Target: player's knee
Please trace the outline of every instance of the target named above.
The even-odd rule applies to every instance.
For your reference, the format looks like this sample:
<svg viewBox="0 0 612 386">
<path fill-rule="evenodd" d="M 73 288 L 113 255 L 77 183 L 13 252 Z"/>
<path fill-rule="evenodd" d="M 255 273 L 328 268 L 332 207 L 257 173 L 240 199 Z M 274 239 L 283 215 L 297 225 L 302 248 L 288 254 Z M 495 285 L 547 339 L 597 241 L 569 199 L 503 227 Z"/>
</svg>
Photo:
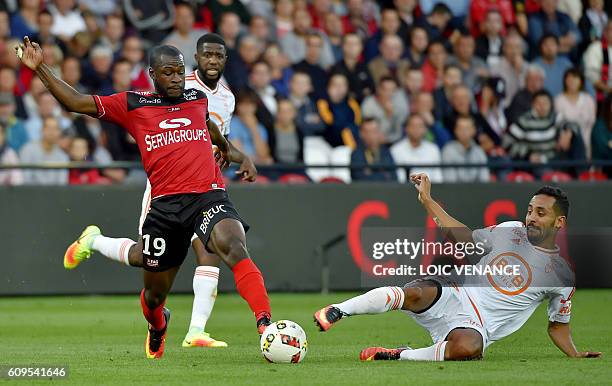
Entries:
<svg viewBox="0 0 612 386">
<path fill-rule="evenodd" d="M 167 294 L 155 291 L 146 288 L 144 296 L 147 307 L 152 308 L 156 308 L 162 304 L 163 304 L 166 299 L 166 295 Z"/>
<path fill-rule="evenodd" d="M 227 259 L 229 264 L 233 265 L 244 259 L 249 257 L 245 241 L 239 238 L 235 237 L 228 241 Z"/>
<path fill-rule="evenodd" d="M 421 288 L 417 287 L 403 287 L 404 297 L 404 302 L 401 308 L 406 310 L 410 310 L 412 305 L 420 302 L 422 296 L 422 292 Z"/>
<path fill-rule="evenodd" d="M 451 360 L 468 360 L 481 359 L 483 349 L 482 342 L 475 339 L 467 338 L 469 339 L 456 339 L 449 342 L 446 347 L 446 359 Z"/>
</svg>

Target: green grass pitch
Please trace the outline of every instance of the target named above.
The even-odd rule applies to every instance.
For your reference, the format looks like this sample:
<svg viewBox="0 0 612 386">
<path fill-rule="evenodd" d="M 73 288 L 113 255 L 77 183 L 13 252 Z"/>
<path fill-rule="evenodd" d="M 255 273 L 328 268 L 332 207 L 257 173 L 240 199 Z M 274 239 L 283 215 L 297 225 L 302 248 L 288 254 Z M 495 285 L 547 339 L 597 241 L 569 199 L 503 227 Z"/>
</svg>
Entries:
<svg viewBox="0 0 612 386">
<path fill-rule="evenodd" d="M 184 349 L 179 346 L 189 324 L 192 296 L 171 294 L 167 305 L 172 311 L 165 356 L 160 362 L 144 359 L 145 324 L 141 315 L 138 296 L 104 296 L 0 298 L 0 365 L 64 365 L 69 367 L 69 378 L 60 382 L 74 384 L 170 385 L 177 384 L 280 384 L 287 385 L 354 384 L 449 384 L 453 385 L 482 384 L 533 385 L 612 384 L 612 290 L 578 290 L 574 298 L 572 322 L 574 339 L 579 348 L 604 351 L 603 359 L 567 359 L 550 341 L 546 332 L 546 310 L 543 304 L 519 332 L 489 347 L 482 362 L 360 362 L 357 355 L 362 348 L 371 345 L 420 347 L 431 344 L 428 335 L 408 317 L 399 312 L 378 315 L 354 317 L 343 321 L 327 333 L 318 333 L 312 321 L 312 313 L 324 305 L 347 298 L 352 294 L 342 293 L 323 296 L 318 294 L 272 294 L 271 299 L 275 318 L 290 319 L 302 324 L 308 336 L 309 350 L 304 362 L 298 365 L 270 365 L 261 357 L 253 318 L 246 304 L 236 295 L 220 294 L 207 329 L 216 337 L 226 339 L 230 348 L 218 349 Z"/>
</svg>

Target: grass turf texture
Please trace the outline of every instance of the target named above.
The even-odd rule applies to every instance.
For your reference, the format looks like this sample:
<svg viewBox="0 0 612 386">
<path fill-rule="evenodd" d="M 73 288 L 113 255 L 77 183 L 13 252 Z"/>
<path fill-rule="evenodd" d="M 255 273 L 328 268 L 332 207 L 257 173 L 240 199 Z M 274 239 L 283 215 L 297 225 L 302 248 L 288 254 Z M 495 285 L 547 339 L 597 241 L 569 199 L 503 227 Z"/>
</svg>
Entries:
<svg viewBox="0 0 612 386">
<path fill-rule="evenodd" d="M 305 329 L 309 342 L 309 351 L 303 363 L 296 365 L 269 364 L 260 356 L 258 339 L 253 318 L 246 304 L 236 295 L 220 294 L 207 329 L 213 336 L 228 341 L 229 349 L 185 349 L 180 347 L 190 319 L 192 296 L 172 294 L 168 302 L 172 315 L 164 358 L 160 361 L 147 360 L 144 356 L 145 323 L 141 314 L 138 296 L 0 298 L 0 365 L 68 365 L 69 376 L 65 383 L 84 384 L 214 384 L 388 384 L 494 384 L 610 384 L 612 377 L 612 290 L 578 290 L 574 298 L 572 322 L 574 338 L 579 348 L 604 351 L 604 358 L 579 360 L 566 358 L 550 341 L 546 332 L 546 309 L 544 303 L 519 332 L 489 347 L 485 354 L 485 360 L 472 362 L 360 362 L 357 355 L 362 348 L 374 345 L 393 347 L 407 344 L 415 348 L 431 345 L 428 335 L 408 317 L 397 311 L 382 315 L 360 316 L 344 320 L 327 333 L 318 333 L 312 321 L 312 313 L 322 306 L 345 299 L 352 294 L 341 293 L 324 296 L 316 294 L 271 294 L 274 317 L 296 321 Z M 20 384 L 33 382 L 22 380 Z"/>
</svg>

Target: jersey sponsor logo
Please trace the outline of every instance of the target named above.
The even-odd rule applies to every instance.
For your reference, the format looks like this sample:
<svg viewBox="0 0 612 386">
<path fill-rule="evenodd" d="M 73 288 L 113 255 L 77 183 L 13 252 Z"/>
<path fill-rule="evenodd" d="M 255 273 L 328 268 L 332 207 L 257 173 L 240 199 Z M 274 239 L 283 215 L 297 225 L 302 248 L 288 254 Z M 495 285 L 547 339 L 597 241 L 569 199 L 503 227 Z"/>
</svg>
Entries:
<svg viewBox="0 0 612 386">
<path fill-rule="evenodd" d="M 225 206 L 224 204 L 220 204 L 215 206 L 207 211 L 203 212 L 203 218 L 201 226 L 200 224 L 200 229 L 202 233 L 206 234 L 206 233 L 211 222 L 215 215 L 221 212 L 227 213 L 225 212 L 227 212 L 224 207 Z"/>
<path fill-rule="evenodd" d="M 202 129 L 184 129 L 180 130 L 176 129 L 177 130 L 170 130 L 160 133 L 152 135 L 147 134 L 145 137 L 146 150 L 149 152 L 155 149 L 172 144 L 195 141 L 208 141 L 206 130 Z"/>
<path fill-rule="evenodd" d="M 198 91 L 194 89 L 192 90 L 184 93 L 184 99 L 187 101 L 196 100 Z"/>
<path fill-rule="evenodd" d="M 192 121 L 190 119 L 186 118 L 171 118 L 173 119 L 168 119 L 164 120 L 159 123 L 159 127 L 163 129 L 175 129 L 188 126 L 191 125 Z"/>
<path fill-rule="evenodd" d="M 157 98 L 149 99 L 151 98 L 142 97 L 139 99 L 139 103 L 142 104 L 157 104 L 161 103 L 161 99 Z"/>
</svg>

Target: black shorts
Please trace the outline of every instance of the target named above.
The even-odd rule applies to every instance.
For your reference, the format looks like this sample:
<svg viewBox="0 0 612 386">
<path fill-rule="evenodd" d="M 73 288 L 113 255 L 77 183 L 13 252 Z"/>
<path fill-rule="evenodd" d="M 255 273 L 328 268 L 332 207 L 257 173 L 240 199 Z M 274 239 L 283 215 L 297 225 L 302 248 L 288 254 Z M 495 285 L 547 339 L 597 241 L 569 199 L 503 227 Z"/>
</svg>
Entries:
<svg viewBox="0 0 612 386">
<path fill-rule="evenodd" d="M 241 218 L 234 207 L 225 191 L 218 190 L 195 194 L 181 194 L 161 197 L 152 201 L 149 211 L 144 221 L 142 230 L 143 246 L 143 266 L 146 271 L 164 271 L 182 264 L 187 254 L 193 234 L 196 233 L 206 247 L 213 228 L 216 223 L 225 218 L 232 218 L 241 222 L 246 232 L 250 227 Z"/>
</svg>

